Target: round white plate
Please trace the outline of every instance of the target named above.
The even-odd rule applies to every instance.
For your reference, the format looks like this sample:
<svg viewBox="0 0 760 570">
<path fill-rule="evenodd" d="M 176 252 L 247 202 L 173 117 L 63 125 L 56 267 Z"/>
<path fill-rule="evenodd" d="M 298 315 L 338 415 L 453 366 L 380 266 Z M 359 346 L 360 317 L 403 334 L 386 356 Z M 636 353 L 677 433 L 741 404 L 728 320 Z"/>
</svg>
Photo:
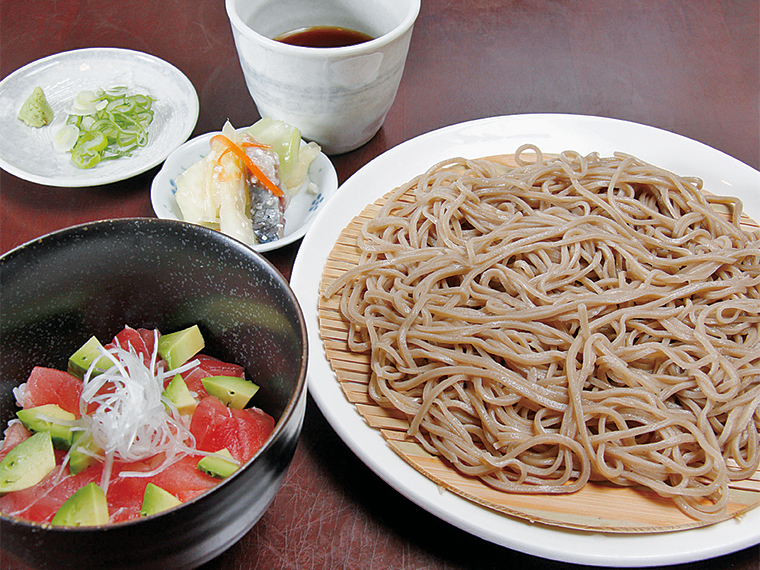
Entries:
<svg viewBox="0 0 760 570">
<path fill-rule="evenodd" d="M 319 285 L 325 263 L 341 231 L 365 206 L 439 161 L 455 156 L 471 158 L 512 152 L 523 143 L 533 143 L 546 152 L 574 150 L 584 153 L 598 151 L 605 156 L 620 150 L 682 175 L 702 176 L 707 191 L 741 197 L 749 214 L 760 220 L 760 173 L 732 157 L 690 139 L 647 126 L 611 119 L 586 116 L 538 114 L 495 117 L 451 126 L 412 139 L 375 158 L 346 181 L 315 221 L 300 247 L 290 281 L 306 318 L 310 348 L 308 379 L 310 393 L 333 428 L 359 458 L 391 486 L 427 511 L 470 533 L 497 544 L 540 557 L 580 564 L 621 567 L 662 565 L 702 560 L 742 549 L 760 543 L 760 509 L 755 509 L 740 519 L 686 531 L 657 534 L 609 534 L 563 530 L 530 523 L 483 508 L 435 485 L 392 451 L 378 431 L 368 426 L 344 395 L 324 353 L 319 333 L 317 306 Z"/>
<path fill-rule="evenodd" d="M 320 211 L 337 190 L 338 185 L 336 172 L 331 162 L 324 153 L 320 153 L 310 166 L 308 172 L 308 179 L 318 187 L 316 193 L 309 192 L 304 189 L 292 198 L 285 213 L 284 235 L 282 239 L 267 243 L 251 246 L 255 251 L 264 252 L 285 246 L 303 237 Z M 151 199 L 154 211 L 159 218 L 181 220 L 181 213 L 175 197 L 177 189 L 176 178 L 191 166 L 203 158 L 209 151 L 209 140 L 221 132 L 213 132 L 200 135 L 184 144 L 170 154 L 165 163 L 153 181 L 151 189 Z"/>
<path fill-rule="evenodd" d="M 118 48 L 89 48 L 56 54 L 33 62 L 15 71 L 0 81 L 0 167 L 19 178 L 43 185 L 67 187 L 84 187 L 107 184 L 126 179 L 155 167 L 190 136 L 198 119 L 199 107 L 197 93 L 188 78 L 174 66 L 150 54 Z M 65 120 L 70 105 L 82 89 L 95 91 L 114 83 L 124 84 L 133 92 L 149 95 L 155 99 L 153 104 L 154 118 L 148 129 L 148 143 L 130 156 L 102 162 L 90 169 L 80 169 L 73 164 L 69 153 L 56 152 L 51 141 Z M 39 128 L 30 127 L 17 118 L 20 108 L 36 86 L 41 87 L 55 115 L 52 124 Z"/>
</svg>

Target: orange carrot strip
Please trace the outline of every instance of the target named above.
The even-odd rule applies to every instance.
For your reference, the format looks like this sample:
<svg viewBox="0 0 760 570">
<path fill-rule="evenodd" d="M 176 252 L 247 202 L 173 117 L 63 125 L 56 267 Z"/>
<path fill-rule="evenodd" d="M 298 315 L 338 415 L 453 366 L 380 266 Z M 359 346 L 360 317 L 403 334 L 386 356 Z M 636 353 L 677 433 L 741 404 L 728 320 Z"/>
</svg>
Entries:
<svg viewBox="0 0 760 570">
<path fill-rule="evenodd" d="M 261 143 L 250 141 L 243 141 L 240 146 L 244 148 L 251 147 L 253 147 L 265 149 L 272 149 L 271 145 L 268 145 Z"/>
<path fill-rule="evenodd" d="M 236 144 L 224 135 L 215 135 L 211 140 L 212 145 L 215 141 L 222 144 L 242 160 L 244 164 L 251 174 L 255 176 L 271 193 L 279 198 L 285 198 L 282 190 L 277 186 L 260 170 L 246 153 Z"/>
<path fill-rule="evenodd" d="M 216 161 L 217 165 L 221 165 L 222 158 L 223 158 L 225 154 L 226 154 L 231 151 L 230 150 L 229 148 L 225 148 L 219 155 Z"/>
</svg>

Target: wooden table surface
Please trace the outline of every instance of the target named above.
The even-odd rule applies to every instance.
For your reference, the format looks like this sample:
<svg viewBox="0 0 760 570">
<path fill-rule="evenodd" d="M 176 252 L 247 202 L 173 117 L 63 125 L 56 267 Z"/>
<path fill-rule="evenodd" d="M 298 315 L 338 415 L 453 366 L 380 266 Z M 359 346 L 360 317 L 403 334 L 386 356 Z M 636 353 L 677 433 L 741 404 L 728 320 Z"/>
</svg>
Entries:
<svg viewBox="0 0 760 570">
<path fill-rule="evenodd" d="M 380 153 L 412 137 L 450 124 L 495 115 L 554 112 L 607 116 L 643 123 L 690 137 L 760 169 L 760 3 L 754 0 L 424 0 L 397 98 L 379 135 L 359 150 L 332 158 L 341 182 Z M 259 524 L 229 551 L 204 566 L 203 570 L 294 569 L 564 569 L 574 565 L 537 558 L 485 542 L 439 520 L 397 493 L 360 462 L 335 434 L 313 401 L 309 401 L 302 438 L 283 488 Z M 241 127 L 259 118 L 243 80 L 222 0 L 115 1 L 57 0 L 0 0 L 0 78 L 45 55 L 85 47 L 122 47 L 150 53 L 175 65 L 193 82 L 200 100 L 200 115 L 193 136 L 219 129 L 226 119 Z M 70 189 L 41 186 L 0 171 L 0 253 L 56 229 L 92 220 L 151 215 L 150 185 L 157 168 L 123 182 L 101 187 Z M 760 570 L 760 547 L 754 547 L 687 567 L 701 569 Z M 288 278 L 299 242 L 266 255 Z M 0 570 L 26 567 L 0 554 Z"/>
</svg>

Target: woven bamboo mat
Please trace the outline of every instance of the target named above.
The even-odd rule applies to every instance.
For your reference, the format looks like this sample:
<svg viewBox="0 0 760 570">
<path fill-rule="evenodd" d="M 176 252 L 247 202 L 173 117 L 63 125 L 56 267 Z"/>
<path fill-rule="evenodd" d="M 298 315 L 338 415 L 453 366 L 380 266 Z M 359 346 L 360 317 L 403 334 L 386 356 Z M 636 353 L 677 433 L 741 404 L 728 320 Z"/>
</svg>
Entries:
<svg viewBox="0 0 760 570">
<path fill-rule="evenodd" d="M 443 459 L 428 453 L 412 438 L 407 435 L 408 423 L 403 414 L 381 408 L 368 395 L 370 369 L 369 354 L 350 352 L 347 343 L 348 325 L 340 313 L 337 298 L 326 300 L 321 296 L 318 311 L 321 334 L 327 357 L 348 400 L 354 404 L 369 426 L 379 430 L 392 449 L 409 464 L 441 487 L 484 507 L 532 522 L 579 530 L 620 533 L 648 533 L 672 531 L 698 527 L 705 525 L 683 514 L 672 501 L 644 488 L 623 487 L 602 483 L 590 483 L 576 493 L 563 495 L 506 493 L 492 488 L 478 479 L 462 475 Z M 355 241 L 362 225 L 374 217 L 388 195 L 367 206 L 342 232 L 329 257 L 323 274 L 320 291 L 324 291 L 331 283 L 346 271 L 356 266 L 361 255 Z M 730 498 L 726 518 L 736 517 L 760 504 L 760 470 L 752 478 L 731 484 Z M 758 229 L 758 224 L 747 218 L 744 226 L 753 231 Z M 511 164 L 509 157 L 499 157 L 506 164 Z"/>
</svg>

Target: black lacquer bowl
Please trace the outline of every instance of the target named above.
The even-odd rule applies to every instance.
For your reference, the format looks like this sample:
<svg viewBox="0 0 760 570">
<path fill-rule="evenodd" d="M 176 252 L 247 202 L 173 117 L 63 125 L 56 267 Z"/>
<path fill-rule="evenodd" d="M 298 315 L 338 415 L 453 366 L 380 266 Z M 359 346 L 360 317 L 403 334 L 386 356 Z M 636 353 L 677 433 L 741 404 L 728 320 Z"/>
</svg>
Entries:
<svg viewBox="0 0 760 570">
<path fill-rule="evenodd" d="M 24 381 L 35 365 L 66 370 L 68 356 L 92 335 L 108 340 L 126 325 L 170 332 L 198 323 L 207 342 L 204 353 L 245 366 L 247 376 L 262 386 L 255 403 L 276 418 L 276 428 L 267 443 L 248 463 L 212 490 L 172 510 L 139 520 L 95 527 L 62 528 L 30 523 L 0 515 L 0 547 L 37 568 L 146 568 L 167 569 L 194 568 L 226 550 L 252 528 L 273 500 L 293 457 L 303 420 L 306 399 L 305 380 L 307 357 L 306 331 L 299 305 L 285 280 L 260 254 L 221 233 L 182 222 L 153 219 L 121 219 L 86 224 L 55 232 L 12 250 L 0 258 L 0 421 L 4 427 L 17 411 L 12 388 Z"/>
</svg>

